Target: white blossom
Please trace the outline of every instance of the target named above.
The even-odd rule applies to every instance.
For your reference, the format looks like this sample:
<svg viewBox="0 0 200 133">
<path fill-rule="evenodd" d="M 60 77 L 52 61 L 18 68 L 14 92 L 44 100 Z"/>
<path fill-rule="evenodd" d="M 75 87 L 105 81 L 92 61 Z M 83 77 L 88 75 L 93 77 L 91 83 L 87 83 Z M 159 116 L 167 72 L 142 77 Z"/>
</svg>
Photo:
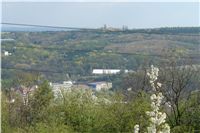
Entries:
<svg viewBox="0 0 200 133">
<path fill-rule="evenodd" d="M 150 115 L 150 124 L 148 128 L 147 126 L 147 132 L 150 133 L 170 133 L 170 128 L 168 124 L 166 123 L 165 122 L 166 117 L 166 113 L 159 112 L 161 104 L 164 97 L 162 93 L 156 90 L 156 88 L 155 83 L 160 89 L 162 86 L 162 84 L 158 82 L 156 83 L 158 75 L 159 69 L 151 65 L 151 69 L 147 71 L 147 76 L 148 76 L 150 80 L 149 82 L 152 88 L 153 92 L 153 93 L 150 98 L 151 100 L 151 105 L 152 111 L 147 111 L 146 113 L 149 117 Z M 139 129 L 139 125 L 135 125 L 134 128 L 134 133 L 138 133 Z"/>
<path fill-rule="evenodd" d="M 139 125 L 137 123 L 134 127 L 134 133 L 139 133 Z"/>
<path fill-rule="evenodd" d="M 170 108 L 171 108 L 171 104 L 172 103 L 168 102 L 164 104 L 166 105 Z"/>
<path fill-rule="evenodd" d="M 132 88 L 128 88 L 127 91 L 132 91 Z"/>
<path fill-rule="evenodd" d="M 163 85 L 161 83 L 157 82 L 157 86 L 160 87 Z"/>
<path fill-rule="evenodd" d="M 158 83 L 156 83 L 157 80 L 159 69 L 155 67 L 152 65 L 150 70 L 148 71 L 147 75 L 150 79 L 150 84 L 154 93 L 152 94 L 150 98 L 151 100 L 151 105 L 152 111 L 147 111 L 146 113 L 149 117 L 150 115 L 150 121 L 151 123 L 147 129 L 148 133 L 170 133 L 170 129 L 169 125 L 165 123 L 166 115 L 166 113 L 159 112 L 159 108 L 161 104 L 164 97 L 162 93 L 156 90 L 155 84 L 155 82 L 157 86 L 157 87 L 161 87 L 162 85 L 161 83 L 157 82 Z"/>
<path fill-rule="evenodd" d="M 14 103 L 15 101 L 15 99 L 10 100 L 10 103 Z"/>
<path fill-rule="evenodd" d="M 170 133 L 170 128 L 168 124 L 164 124 L 163 126 L 163 130 L 162 133 Z"/>
</svg>

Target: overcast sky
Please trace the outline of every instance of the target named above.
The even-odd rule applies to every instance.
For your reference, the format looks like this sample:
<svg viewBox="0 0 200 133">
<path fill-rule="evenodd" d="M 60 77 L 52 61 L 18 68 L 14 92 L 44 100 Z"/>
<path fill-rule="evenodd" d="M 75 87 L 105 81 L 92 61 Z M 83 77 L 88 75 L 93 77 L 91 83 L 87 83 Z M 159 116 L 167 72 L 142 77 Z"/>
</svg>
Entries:
<svg viewBox="0 0 200 133">
<path fill-rule="evenodd" d="M 161 27 L 184 26 L 199 26 L 199 3 L 190 3 L 178 2 L 168 3 L 164 2 L 160 3 L 156 2 L 146 3 L 148 2 L 138 3 L 69 3 L 53 2 L 55 3 L 47 2 L 19 2 L 5 3 L 5 1 L 2 5 L 2 22 L 19 23 L 42 25 L 64 26 L 73 27 L 82 27 L 93 28 L 102 27 L 105 23 L 109 26 L 116 27 L 122 27 L 122 25 L 126 25 L 130 28 L 148 28 Z"/>
</svg>

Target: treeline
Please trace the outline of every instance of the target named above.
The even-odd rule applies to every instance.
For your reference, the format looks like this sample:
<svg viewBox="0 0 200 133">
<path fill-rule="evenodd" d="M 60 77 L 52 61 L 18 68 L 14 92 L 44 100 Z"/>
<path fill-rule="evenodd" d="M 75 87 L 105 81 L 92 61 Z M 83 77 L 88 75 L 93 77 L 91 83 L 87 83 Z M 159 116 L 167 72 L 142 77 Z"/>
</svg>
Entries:
<svg viewBox="0 0 200 133">
<path fill-rule="evenodd" d="M 184 34 L 188 35 L 190 34 L 194 35 L 193 34 L 198 36 L 198 35 L 200 32 L 200 27 L 164 27 L 162 28 L 143 29 L 140 29 L 130 30 L 130 32 L 137 33 L 141 33 L 156 34 L 170 34 L 175 35 L 180 34 L 184 35 Z"/>
</svg>

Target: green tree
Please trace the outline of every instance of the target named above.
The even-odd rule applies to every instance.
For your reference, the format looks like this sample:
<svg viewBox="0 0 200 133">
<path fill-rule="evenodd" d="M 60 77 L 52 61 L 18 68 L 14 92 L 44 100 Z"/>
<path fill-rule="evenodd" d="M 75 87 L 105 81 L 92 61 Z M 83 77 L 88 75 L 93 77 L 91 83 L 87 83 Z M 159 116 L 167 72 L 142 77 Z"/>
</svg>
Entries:
<svg viewBox="0 0 200 133">
<path fill-rule="evenodd" d="M 8 133 L 9 132 L 11 127 L 10 128 L 9 121 L 9 105 L 8 100 L 3 92 L 1 90 L 1 132 Z"/>
<path fill-rule="evenodd" d="M 54 96 L 53 98 L 53 93 L 50 87 L 48 82 L 46 81 L 45 81 L 40 85 L 39 85 L 38 89 L 36 89 L 31 98 L 29 106 L 30 106 L 30 112 L 31 118 L 30 118 L 33 123 L 39 122 L 42 121 L 46 121 L 48 118 L 48 111 L 50 110 L 48 110 L 52 100 L 53 100 Z"/>
</svg>

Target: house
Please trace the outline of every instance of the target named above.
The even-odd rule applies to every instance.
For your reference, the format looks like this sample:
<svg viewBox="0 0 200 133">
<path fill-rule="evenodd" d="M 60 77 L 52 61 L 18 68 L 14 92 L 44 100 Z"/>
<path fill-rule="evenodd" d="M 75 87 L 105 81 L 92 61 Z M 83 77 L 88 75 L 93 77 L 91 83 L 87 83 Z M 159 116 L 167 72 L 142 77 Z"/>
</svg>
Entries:
<svg viewBox="0 0 200 133">
<path fill-rule="evenodd" d="M 72 81 L 63 81 L 63 83 L 51 83 L 50 81 L 50 86 L 54 89 L 61 89 L 59 88 L 67 89 L 71 87 L 72 87 L 73 84 Z"/>
<path fill-rule="evenodd" d="M 101 81 L 103 82 L 96 82 L 88 83 L 87 85 L 94 90 L 97 91 L 106 90 L 110 90 L 108 89 L 112 88 L 112 83 L 111 82 L 107 82 Z"/>
<path fill-rule="evenodd" d="M 120 69 L 93 69 L 93 72 L 91 73 L 96 74 L 116 74 L 120 72 Z"/>
<path fill-rule="evenodd" d="M 86 84 L 88 83 L 77 83 L 73 85 L 72 89 L 78 89 L 81 90 L 79 89 L 87 90 L 85 89 L 90 89 L 90 87 Z"/>
<path fill-rule="evenodd" d="M 92 74 L 117 74 L 121 72 L 123 70 L 117 69 L 93 69 Z M 129 70 L 125 70 L 125 73 L 129 72 L 127 71 Z"/>
<path fill-rule="evenodd" d="M 12 41 L 16 41 L 15 40 L 11 38 L 6 38 L 8 39 L 0 39 L 1 43 L 2 42 L 8 41 L 6 42 L 10 41 L 8 42 Z"/>
<path fill-rule="evenodd" d="M 7 51 L 4 51 L 4 56 L 8 56 L 13 55 Z"/>
<path fill-rule="evenodd" d="M 55 98 L 62 97 L 63 97 L 62 92 L 71 91 L 71 88 L 73 85 L 72 81 L 63 81 L 63 83 L 51 83 L 50 81 L 50 85 L 52 88 L 52 90 L 54 94 Z"/>
</svg>

